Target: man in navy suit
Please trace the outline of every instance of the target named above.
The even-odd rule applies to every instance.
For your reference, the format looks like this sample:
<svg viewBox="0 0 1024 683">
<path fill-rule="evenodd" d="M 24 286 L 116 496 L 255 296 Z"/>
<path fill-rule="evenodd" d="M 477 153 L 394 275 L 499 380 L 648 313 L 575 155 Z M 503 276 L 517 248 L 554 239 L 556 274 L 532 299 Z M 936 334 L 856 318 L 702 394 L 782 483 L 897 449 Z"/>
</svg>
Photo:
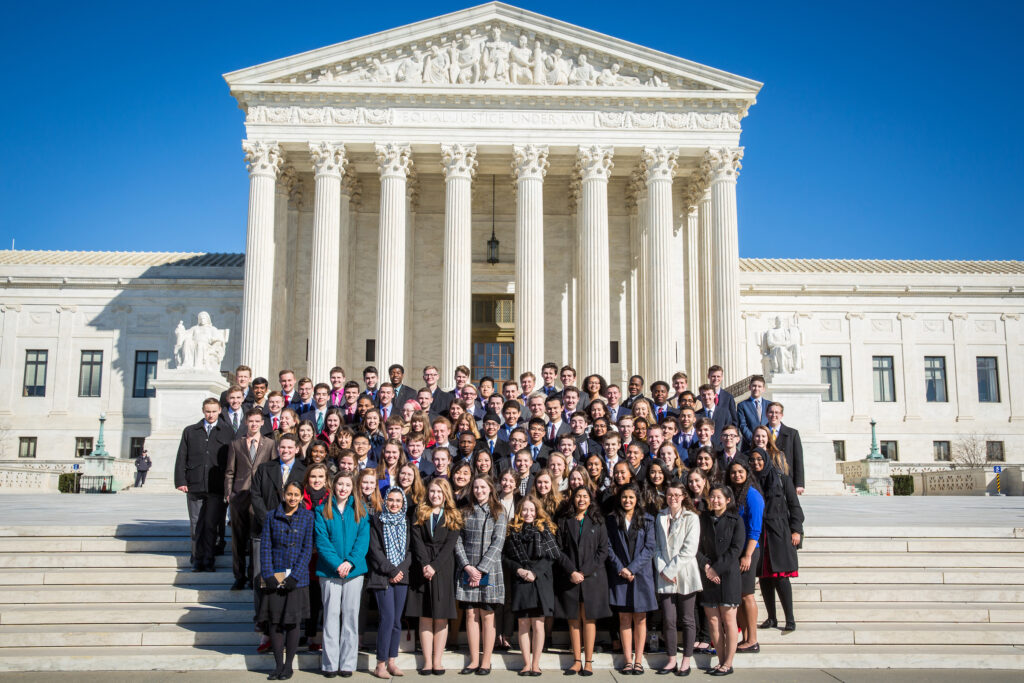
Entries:
<svg viewBox="0 0 1024 683">
<path fill-rule="evenodd" d="M 365 388 L 362 394 L 367 396 L 376 404 L 377 400 L 379 375 L 376 366 L 370 365 L 363 369 L 363 376 Z"/>
<path fill-rule="evenodd" d="M 290 404 L 297 400 L 295 372 L 289 369 L 279 371 L 279 383 L 281 388 L 280 393 L 284 399 L 285 407 L 290 407 Z"/>
<path fill-rule="evenodd" d="M 329 405 L 331 390 L 329 385 L 325 383 L 319 383 L 314 387 L 313 400 L 313 409 L 300 414 L 300 421 L 308 421 L 312 422 L 318 434 L 324 429 L 326 414 Z"/>
<path fill-rule="evenodd" d="M 245 409 L 243 403 L 243 390 L 241 386 L 237 385 L 233 385 L 225 392 L 226 396 L 227 407 L 222 410 L 220 414 L 219 421 L 231 431 L 233 440 L 245 435 L 247 429 L 244 416 Z"/>
<path fill-rule="evenodd" d="M 777 448 L 785 454 L 790 476 L 798 494 L 803 494 L 805 484 L 802 444 L 799 433 L 797 430 L 782 423 L 783 407 L 781 403 L 773 402 L 767 406 L 768 421 L 767 425 L 773 436 Z"/>
<path fill-rule="evenodd" d="M 727 411 L 729 418 L 726 424 L 738 424 L 738 418 L 736 404 L 734 397 L 727 391 L 723 387 L 724 371 L 720 365 L 712 365 L 708 370 L 707 376 L 714 393 L 714 403 L 716 412 L 724 408 Z"/>
<path fill-rule="evenodd" d="M 563 434 L 571 432 L 569 426 L 563 419 L 563 404 L 561 399 L 555 396 L 550 396 L 545 403 L 545 410 L 549 420 L 546 429 L 545 443 L 552 448 L 556 447 L 557 443 L 557 438 Z M 531 427 L 535 421 L 539 421 L 536 417 L 530 420 Z"/>
<path fill-rule="evenodd" d="M 655 422 L 661 422 L 665 417 L 678 415 L 678 413 L 668 405 L 669 386 L 665 381 L 657 380 L 651 384 L 650 388 L 652 400 L 651 414 Z"/>
<path fill-rule="evenodd" d="M 752 436 L 753 429 L 760 425 L 766 425 L 768 421 L 767 414 L 767 407 L 768 403 L 763 397 L 765 386 L 764 376 L 756 375 L 751 378 L 749 383 L 750 397 L 739 403 L 737 407 L 739 426 L 743 440 L 744 451 L 749 446 Z"/>
<path fill-rule="evenodd" d="M 416 399 L 416 392 L 413 388 L 403 384 L 405 369 L 401 364 L 394 364 L 389 367 L 389 376 L 394 392 L 394 398 L 393 402 L 399 412 L 400 412 L 407 401 Z"/>
<path fill-rule="evenodd" d="M 699 389 L 702 403 L 704 407 L 697 414 L 698 417 L 702 417 L 712 421 L 714 425 L 714 434 L 712 441 L 716 449 L 721 448 L 720 434 L 725 426 L 729 424 L 735 424 L 727 408 L 721 408 L 715 404 L 713 387 L 709 384 L 704 384 Z"/>
<path fill-rule="evenodd" d="M 295 411 L 297 415 L 301 415 L 313 409 L 314 405 L 313 397 L 314 387 L 312 380 L 307 377 L 302 377 L 298 383 L 298 396 L 293 399 L 289 407 Z"/>
<path fill-rule="evenodd" d="M 431 477 L 437 472 L 432 463 L 425 454 L 425 442 L 422 434 L 413 434 L 408 437 L 406 445 L 406 449 L 408 453 L 408 464 L 418 469 L 424 479 Z"/>
<path fill-rule="evenodd" d="M 623 416 L 632 412 L 629 409 L 621 404 L 621 396 L 622 398 L 621 388 L 616 384 L 610 384 L 605 391 L 605 396 L 607 400 L 607 410 L 610 422 L 617 425 L 619 419 Z"/>
<path fill-rule="evenodd" d="M 436 366 L 428 365 L 423 370 L 423 380 L 426 388 L 429 392 L 431 396 L 431 402 L 429 408 L 429 412 L 434 416 L 446 414 L 451 403 L 452 398 L 448 392 L 441 389 L 438 384 L 440 376 L 439 371 Z"/>
</svg>

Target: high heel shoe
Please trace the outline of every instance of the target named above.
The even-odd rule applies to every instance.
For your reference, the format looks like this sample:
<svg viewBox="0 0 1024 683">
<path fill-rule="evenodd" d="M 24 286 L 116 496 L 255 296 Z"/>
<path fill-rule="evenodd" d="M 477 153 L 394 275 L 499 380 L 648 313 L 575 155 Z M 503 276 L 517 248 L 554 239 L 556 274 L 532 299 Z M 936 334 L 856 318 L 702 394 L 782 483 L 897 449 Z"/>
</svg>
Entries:
<svg viewBox="0 0 1024 683">
<path fill-rule="evenodd" d="M 573 676 L 579 674 L 582 667 L 582 660 L 574 659 L 573 665 L 569 668 L 563 670 L 563 676 Z M 577 669 L 573 668 L 577 662 L 581 664 L 581 668 Z"/>
<path fill-rule="evenodd" d="M 584 663 L 584 667 L 579 671 L 579 675 L 585 677 L 593 676 L 594 672 L 585 668 L 586 664 L 592 664 L 593 660 L 586 660 Z"/>
<path fill-rule="evenodd" d="M 774 628 L 778 628 L 777 618 L 766 618 L 758 627 L 762 629 Z"/>
</svg>

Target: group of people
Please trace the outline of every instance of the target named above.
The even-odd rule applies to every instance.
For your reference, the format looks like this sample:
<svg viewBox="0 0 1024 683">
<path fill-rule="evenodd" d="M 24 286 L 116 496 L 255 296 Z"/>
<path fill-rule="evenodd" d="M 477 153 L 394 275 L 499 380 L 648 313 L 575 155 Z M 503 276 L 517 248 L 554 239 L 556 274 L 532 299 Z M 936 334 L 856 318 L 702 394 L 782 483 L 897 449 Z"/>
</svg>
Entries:
<svg viewBox="0 0 1024 683">
<path fill-rule="evenodd" d="M 378 612 L 375 677 L 403 676 L 397 662 L 403 619 L 417 629 L 424 675 L 441 675 L 450 629 L 455 643 L 463 622 L 470 656 L 460 674 L 488 675 L 494 648 L 508 649 L 514 634 L 522 657 L 521 676 L 539 676 L 542 651 L 556 623 L 567 623 L 574 661 L 564 674 L 590 676 L 599 628 L 623 656 L 621 674 L 642 674 L 649 627 L 659 630 L 669 659 L 659 674 L 689 675 L 693 652 L 715 653 L 711 675 L 732 674 L 734 654 L 759 652 L 757 628 L 778 628 L 775 595 L 783 605 L 783 631 L 795 629 L 790 578 L 797 576 L 802 527 L 803 456 L 798 432 L 782 423 L 783 406 L 764 399 L 764 378 L 750 378 L 750 398 L 739 403 L 722 387 L 723 369 L 714 365 L 694 395 L 683 372 L 645 388 L 643 377 L 630 377 L 626 391 L 594 374 L 577 386 L 575 369 L 547 363 L 539 383 L 531 372 L 500 384 L 485 376 L 473 385 L 468 367 L 457 368 L 452 391 L 441 390 L 436 367 L 424 368 L 422 390 L 406 386 L 404 367 L 393 364 L 384 383 L 373 366 L 364 369 L 362 387 L 336 366 L 325 384 L 282 371 L 275 391 L 243 365 L 235 370 L 236 385 L 203 403 L 203 420 L 184 429 L 175 469 L 176 486 L 187 494 L 193 541 L 193 571 L 213 571 L 215 555 L 223 552 L 227 509 L 230 513 L 234 590 L 253 589 L 256 622 L 276 660 L 271 680 L 291 678 L 294 656 L 303 641 L 320 655 L 324 676 L 352 675 L 368 610 Z M 755 580 L 759 579 L 768 617 L 758 625 Z"/>
</svg>

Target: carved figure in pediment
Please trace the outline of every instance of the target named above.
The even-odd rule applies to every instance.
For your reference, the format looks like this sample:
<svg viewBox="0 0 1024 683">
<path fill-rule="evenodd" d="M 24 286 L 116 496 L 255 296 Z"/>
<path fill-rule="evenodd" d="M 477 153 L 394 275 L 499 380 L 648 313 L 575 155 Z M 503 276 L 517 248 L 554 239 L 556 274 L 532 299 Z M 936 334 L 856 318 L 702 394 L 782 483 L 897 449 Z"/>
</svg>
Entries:
<svg viewBox="0 0 1024 683">
<path fill-rule="evenodd" d="M 511 48 L 509 54 L 509 80 L 514 85 L 528 85 L 533 83 L 533 76 L 531 58 L 532 52 L 528 45 L 528 39 L 526 35 L 520 35 L 518 38 L 518 46 Z"/>
<path fill-rule="evenodd" d="M 578 56 L 578 63 L 576 67 L 572 69 L 569 78 L 570 85 L 585 86 L 590 86 L 595 84 L 597 79 L 598 73 L 593 66 L 589 64 L 586 55 L 582 54 Z"/>
<path fill-rule="evenodd" d="M 547 84 L 547 76 L 545 56 L 539 40 L 535 42 L 533 53 L 532 64 L 532 71 L 533 83 L 536 85 L 543 85 Z"/>
<path fill-rule="evenodd" d="M 509 59 L 511 44 L 501 38 L 501 30 L 496 27 L 492 31 L 492 40 L 486 42 L 482 58 L 483 77 L 486 82 L 498 82 L 507 83 L 509 79 Z"/>
<path fill-rule="evenodd" d="M 569 84 L 569 77 L 573 69 L 573 60 L 564 58 L 561 48 L 556 48 L 553 54 L 547 57 L 545 61 L 548 68 L 547 81 L 550 85 L 563 86 Z"/>
<path fill-rule="evenodd" d="M 425 61 L 423 76 L 423 81 L 432 84 L 446 84 L 450 83 L 450 62 L 448 53 L 436 45 L 430 47 L 430 52 Z"/>
<path fill-rule="evenodd" d="M 461 84 L 471 84 L 480 81 L 482 54 L 481 46 L 472 42 L 469 36 L 464 36 L 461 47 L 456 49 L 456 58 L 454 64 L 457 69 L 458 75 L 454 82 Z"/>
<path fill-rule="evenodd" d="M 639 78 L 627 76 L 623 76 L 620 72 L 621 68 L 621 64 L 617 63 L 613 63 L 610 68 L 603 69 L 597 79 L 597 84 L 605 86 L 638 86 L 642 83 Z"/>
<path fill-rule="evenodd" d="M 371 66 L 368 72 L 369 80 L 379 83 L 387 83 L 392 81 L 393 77 L 388 69 L 379 58 L 373 58 L 371 62 Z"/>
<path fill-rule="evenodd" d="M 396 81 L 412 84 L 419 84 L 423 82 L 424 65 L 419 59 L 419 52 L 408 57 L 401 62 L 395 74 Z"/>
</svg>

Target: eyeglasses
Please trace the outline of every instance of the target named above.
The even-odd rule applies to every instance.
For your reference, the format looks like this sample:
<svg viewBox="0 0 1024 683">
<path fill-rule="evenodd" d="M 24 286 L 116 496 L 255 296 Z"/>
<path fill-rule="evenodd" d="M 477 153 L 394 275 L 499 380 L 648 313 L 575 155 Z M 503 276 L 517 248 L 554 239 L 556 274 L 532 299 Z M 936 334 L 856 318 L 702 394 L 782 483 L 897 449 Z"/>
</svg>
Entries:
<svg viewBox="0 0 1024 683">
<path fill-rule="evenodd" d="M 721 436 L 722 440 L 727 438 L 731 439 L 735 439 L 739 438 L 737 435 L 728 433 L 723 433 Z"/>
</svg>

